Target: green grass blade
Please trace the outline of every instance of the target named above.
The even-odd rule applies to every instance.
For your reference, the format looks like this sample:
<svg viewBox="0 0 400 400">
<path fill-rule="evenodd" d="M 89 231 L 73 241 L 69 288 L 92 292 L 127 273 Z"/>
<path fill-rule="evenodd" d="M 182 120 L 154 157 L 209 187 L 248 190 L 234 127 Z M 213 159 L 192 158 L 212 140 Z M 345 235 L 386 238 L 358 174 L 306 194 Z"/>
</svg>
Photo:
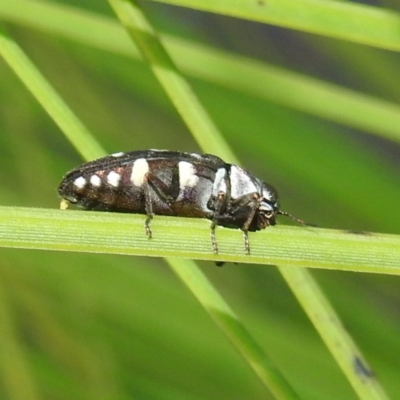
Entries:
<svg viewBox="0 0 400 400">
<path fill-rule="evenodd" d="M 214 123 L 199 101 L 184 77 L 178 71 L 176 67 L 161 43 L 156 33 L 146 19 L 138 6 L 133 2 L 128 6 L 128 2 L 117 0 L 109 0 L 109 2 L 125 27 L 134 40 L 142 53 L 143 57 L 148 61 L 150 67 L 179 113 L 183 120 L 186 124 L 201 147 L 211 146 L 212 148 L 219 149 L 223 148 L 225 153 L 229 153 L 227 160 L 233 160 L 234 156 L 226 145 Z"/>
<path fill-rule="evenodd" d="M 394 11 L 358 4 L 354 4 L 347 2 L 306 0 L 263 0 L 250 2 L 245 0 L 232 1 L 228 0 L 153 0 L 153 1 L 195 9 L 279 26 L 283 27 L 345 40 L 391 50 L 400 51 L 400 15 Z"/>
<path fill-rule="evenodd" d="M 139 47 L 145 60 L 149 63 L 150 67 L 199 144 L 203 148 L 214 148 L 224 152 L 228 160 L 234 161 L 234 157 L 222 136 L 188 84 L 186 80 L 181 74 L 164 48 L 144 13 L 135 1 L 108 0 L 125 27 Z M 215 320 L 219 320 L 219 325 L 261 380 L 264 385 L 279 399 L 294 399 L 298 397 L 281 373 L 276 369 L 241 323 L 229 312 L 215 312 L 211 314 Z M 211 284 L 197 267 L 193 264 L 185 267 L 187 271 L 182 270 L 183 262 L 172 261 L 172 267 L 186 284 L 196 295 L 208 312 L 220 310 L 223 303 L 223 310 L 229 310 L 228 306 L 216 293 Z M 204 296 L 200 296 L 197 290 L 201 285 Z M 193 285 L 193 275 L 197 276 L 197 284 Z"/>
<path fill-rule="evenodd" d="M 210 231 L 210 224 L 208 220 L 157 216 L 152 222 L 153 239 L 148 240 L 144 228 L 144 216 L 142 215 L 69 210 L 65 211 L 45 209 L 0 206 L 0 247 L 131 255 L 157 257 L 178 257 L 202 260 L 234 262 L 241 264 L 252 263 L 290 267 L 331 269 L 343 271 L 400 275 L 400 236 L 376 233 L 356 234 L 335 230 L 282 226 L 271 227 L 261 232 L 250 233 L 250 241 L 253 252 L 249 255 L 245 254 L 242 233 L 236 230 L 219 228 L 216 233 L 221 253 L 216 255 L 211 252 Z"/>
<path fill-rule="evenodd" d="M 186 95 L 187 87 L 182 76 L 177 82 L 176 77 L 181 75 L 157 38 L 146 17 L 134 1 L 127 2 L 116 0 L 110 1 L 121 20 L 137 43 L 142 52 L 143 56 L 149 63 L 167 94 L 172 95 L 171 88 L 176 87 L 176 82 L 183 87 L 174 93 L 173 104 L 180 104 L 189 108 L 193 105 L 194 109 L 200 119 L 207 115 L 205 111 L 203 112 L 200 104 L 197 100 L 187 104 L 190 97 Z M 344 364 L 339 364 L 355 390 L 361 398 L 385 398 L 384 391 L 375 380 L 373 385 L 367 386 L 363 384 L 364 377 L 359 374 L 349 373 Z M 225 145 L 223 149 L 213 148 L 212 138 L 215 133 L 215 128 L 202 131 L 202 139 L 199 144 L 204 150 L 220 154 L 232 160 L 231 152 L 225 155 L 224 150 L 229 146 Z M 324 312 L 327 317 L 332 309 L 325 309 L 324 305 L 330 304 L 326 299 L 324 303 L 319 303 L 321 309 L 317 311 L 309 295 L 303 292 L 303 288 L 293 285 L 292 288 L 298 298 L 304 299 L 305 305 L 311 313 Z M 336 359 L 340 359 L 340 355 L 328 336 L 323 336 L 323 339 L 332 353 L 334 353 Z M 319 287 L 307 271 L 303 270 L 296 274 L 314 286 Z M 346 344 L 352 341 L 344 330 L 337 329 L 337 333 Z M 347 357 L 355 356 L 349 350 L 356 350 L 356 345 L 352 343 L 347 350 Z M 236 336 L 234 332 L 224 325 L 227 337 Z M 285 271 L 284 277 L 289 280 L 295 280 L 289 271 Z M 269 381 L 265 381 L 270 388 L 277 395 L 275 386 Z M 159 74 L 160 69 L 173 72 L 165 75 Z M 247 358 L 248 362 L 255 368 L 251 358 Z M 254 369 L 263 380 L 264 375 L 260 375 L 259 369 Z M 180 95 L 181 100 L 175 98 Z M 323 335 L 325 331 L 319 330 Z M 194 128 L 189 123 L 189 128 Z M 363 359 L 359 354 L 359 360 Z M 179 106 L 177 111 L 181 112 Z M 247 356 L 253 354 L 248 352 Z M 196 119 L 192 122 L 196 123 Z"/>
<path fill-rule="evenodd" d="M 175 37 L 163 35 L 163 40 L 179 68 L 192 76 L 276 103 L 368 132 L 378 136 L 400 142 L 400 108 L 397 104 L 297 73 L 242 57 L 238 59 L 235 55 Z M 38 1 L 33 2 L 24 0 L 3 0 L 0 4 L 0 18 L 25 26 L 67 38 L 108 51 L 136 58 L 140 57 L 138 50 L 130 41 L 125 31 L 111 19 L 75 8 Z"/>
<path fill-rule="evenodd" d="M 268 386 L 277 399 L 283 399 L 298 398 L 287 382 L 281 374 L 267 357 L 261 347 L 258 345 L 239 319 L 224 300 L 219 293 L 210 283 L 193 262 L 184 262 L 180 259 L 168 259 L 169 264 L 175 272 L 192 292 L 220 328 L 229 338 L 239 352 L 243 357 L 251 366 L 263 382 L 268 382 Z"/>
<path fill-rule="evenodd" d="M 386 394 L 376 379 L 375 374 L 364 359 L 360 351 L 349 334 L 344 327 L 337 314 L 325 297 L 320 288 L 316 285 L 315 281 L 308 279 L 308 275 L 304 275 L 300 269 L 295 267 L 288 267 L 279 269 L 308 316 L 330 350 L 334 358 L 346 375 L 360 399 L 388 399 Z M 298 286 L 302 288 L 302 291 L 297 290 Z"/>
<path fill-rule="evenodd" d="M 74 114 L 46 79 L 20 48 L 4 31 L 0 30 L 0 54 L 22 81 L 33 95 L 68 138 L 77 150 L 85 157 L 89 159 L 95 158 L 98 154 L 104 152 L 101 148 L 78 118 Z"/>
<path fill-rule="evenodd" d="M 374 260 L 380 264 L 378 265 L 381 265 L 383 260 L 384 265 L 388 259 L 383 258 L 385 254 L 389 254 L 389 258 L 394 255 L 394 259 L 387 264 L 388 269 L 390 269 L 393 271 L 397 271 L 398 267 L 398 251 L 397 249 L 397 253 L 395 249 L 398 248 L 398 242 L 395 241 L 397 240 L 392 241 L 393 237 L 389 237 L 389 235 L 380 236 L 381 241 L 382 239 L 381 248 L 381 252 L 370 254 L 371 258 L 371 263 L 373 259 Z M 350 256 L 349 252 L 346 256 L 349 263 L 350 260 L 354 268 L 356 267 L 355 266 L 359 264 L 359 260 L 363 258 L 361 256 L 363 252 L 365 252 L 368 247 L 368 245 L 361 241 L 362 242 L 357 244 L 360 246 L 354 246 L 354 243 L 351 244 L 351 247 L 359 250 Z M 44 230 L 45 224 L 34 230 L 32 231 L 37 234 L 36 235 L 36 239 L 31 238 L 33 239 L 30 243 L 34 242 L 35 249 L 39 247 L 42 242 L 43 235 L 42 232 L 46 232 L 46 228 Z M 328 259 L 326 251 L 326 245 L 325 245 L 321 247 L 320 246 L 319 252 L 320 256 L 323 256 L 326 260 Z M 15 234 L 14 236 L 9 234 L 7 238 L 7 240 L 11 242 L 15 239 Z M 293 236 L 291 236 L 286 233 L 285 237 L 292 242 L 293 242 Z M 369 236 L 363 236 L 359 235 L 358 237 L 357 235 L 357 242 L 360 237 L 364 238 L 362 240 Z M 11 220 L 8 220 L 8 223 L 4 225 L 11 226 L 12 226 Z M 237 252 L 238 247 L 237 243 L 233 252 Z M 375 264 L 374 266 L 374 271 L 377 272 L 378 270 L 377 266 Z M 230 230 L 229 235 L 233 234 L 237 234 L 237 232 L 231 231 Z M 79 220 L 83 219 L 82 218 L 82 214 L 84 213 L 79 213 Z M 110 232 L 106 233 L 105 237 L 109 240 L 109 233 Z M 114 243 L 108 244 L 111 248 L 114 248 Z M 223 231 L 225 230 L 220 230 L 221 232 L 221 236 L 223 236 L 225 232 Z M 256 237 L 254 237 L 255 240 L 259 240 L 261 239 L 262 235 L 256 235 L 260 237 L 260 239 L 256 239 Z M 68 216 L 73 213 L 64 213 L 65 216 Z M 314 242 L 314 241 L 318 243 L 317 237 L 314 238 L 316 239 L 311 241 Z M 187 229 L 187 223 L 189 223 L 188 219 L 186 222 L 185 220 L 186 228 Z M 296 287 L 296 291 L 298 292 L 301 288 Z M 9 214 L 10 211 L 9 208 L 5 214 Z M 268 231 L 262 233 L 266 234 L 270 232 L 270 230 L 269 229 Z M 308 240 L 307 246 L 309 247 L 310 246 L 310 242 Z M 24 223 L 27 223 L 28 219 L 26 217 Z M 196 221 L 196 223 L 201 223 L 205 221 L 203 221 Z M 277 228 L 274 232 L 279 232 L 279 228 Z M 175 232 L 173 233 L 174 237 L 174 241 L 176 237 L 176 236 Z M 291 264 L 287 264 L 289 265 L 293 265 L 293 260 L 291 260 Z M 353 379 L 354 378 L 348 376 L 349 380 Z M 91 213 L 87 213 L 88 217 L 90 217 Z M 78 236 L 77 238 L 82 240 L 82 237 Z M 86 251 L 91 248 L 87 247 L 86 246 Z M 314 232 L 310 228 L 309 232 Z M 185 237 L 187 241 L 187 231 L 186 232 L 186 236 Z M 23 246 L 26 246 L 23 241 L 22 240 Z M 253 249 L 258 247 L 253 245 Z M 306 300 L 310 296 L 305 296 Z M 355 354 L 349 354 L 349 356 L 353 356 Z M 4 240 L 6 241 L 6 236 L 4 236 Z M 20 246 L 22 246 L 20 240 L 19 245 Z M 268 241 L 268 246 L 270 245 L 270 241 Z M 312 305 L 309 301 L 309 304 L 312 308 Z M 22 220 L 20 220 L 21 225 L 22 227 Z M 281 248 L 278 244 L 276 247 Z M 108 218 L 108 216 L 104 216 L 104 218 Z M 104 231 L 102 231 L 102 235 L 104 235 Z M 343 242 L 339 244 L 343 246 Z M 265 247 L 265 243 L 263 243 L 263 247 Z M 124 216 L 118 217 L 119 218 L 123 218 Z M 301 230 L 303 231 L 307 231 L 306 229 Z M 59 212 L 57 212 L 57 214 L 62 214 Z M 142 230 L 142 237 L 144 236 Z M 92 251 L 97 251 L 93 249 L 92 247 Z M 129 218 L 133 218 L 130 215 Z M 52 232 L 53 234 L 53 238 L 54 236 L 54 232 Z M 106 246 L 105 242 L 103 246 Z M 378 253 L 379 257 L 376 257 Z M 14 235 L 15 233 L 15 228 L 14 230 Z M 124 231 L 125 235 L 126 237 L 126 233 Z M 293 254 L 289 252 L 288 254 Z M 101 152 L 99 149 L 99 153 Z M 79 232 L 83 232 L 82 230 Z M 208 240 L 208 236 L 207 234 L 207 238 Z M 253 244 L 253 240 L 252 238 L 252 242 Z M 208 249 L 208 253 L 209 255 L 209 251 Z M 332 255 L 334 254 L 332 251 Z M 75 222 L 74 225 L 76 225 Z M 121 227 L 118 228 L 121 229 Z M 65 218 L 64 216 L 62 217 Z M 375 235 L 370 235 L 373 236 Z M 180 255 L 182 254 L 181 252 Z"/>
<path fill-rule="evenodd" d="M 175 40 L 171 50 L 173 49 L 173 54 L 185 54 L 187 57 L 177 58 L 177 63 L 183 70 L 191 75 L 247 94 L 256 97 L 348 126 L 360 129 L 366 132 L 395 141 L 400 143 L 400 106 L 391 102 L 311 77 L 253 60 L 242 58 L 221 51 L 208 49 L 201 45 L 193 44 L 189 47 L 186 43 Z"/>
<path fill-rule="evenodd" d="M 251 352 L 246 355 L 249 357 L 259 355 L 255 360 L 247 358 L 247 360 L 260 377 L 264 384 L 272 390 L 279 398 L 286 399 L 293 399 L 297 398 L 294 392 L 281 375 L 273 369 L 271 370 L 270 363 L 264 363 L 260 368 L 260 360 L 264 360 L 267 358 L 261 352 Z M 36 70 L 32 63 L 26 61 L 27 59 L 19 48 L 17 52 L 8 52 L 10 66 L 18 65 L 22 62 L 28 66 L 21 71 L 21 78 L 25 78 L 31 72 Z M 35 82 L 39 82 L 39 91 L 34 91 L 33 94 L 40 96 L 42 89 L 45 93 L 44 101 L 49 100 L 51 101 L 52 97 L 58 97 L 49 84 L 45 85 L 42 77 L 37 72 Z M 35 240 L 36 244 L 45 244 L 46 228 L 42 225 L 38 231 L 33 228 L 37 235 Z M 100 247 L 91 247 L 86 243 L 86 250 L 93 251 L 100 250 Z M 94 157 L 99 157 L 103 153 L 100 147 L 95 152 Z M 61 109 L 67 109 L 67 106 L 61 102 L 59 102 Z M 83 230 L 78 236 L 82 244 L 84 242 L 82 234 Z M 54 243 L 48 246 L 44 245 L 46 249 L 55 248 Z M 248 347 L 255 348 L 255 346 L 248 342 Z M 81 147 L 84 143 L 79 143 L 79 135 L 77 145 Z M 61 246 L 66 246 L 67 240 L 61 240 L 64 244 Z M 11 41 L 7 38 L 6 44 L 10 45 Z M 24 224 L 29 225 L 28 221 L 26 218 Z M 239 343 L 243 340 L 238 338 Z M 60 231 L 60 225 L 57 230 Z M 52 113 L 51 116 L 56 115 Z M 235 336 L 233 332 L 232 335 Z"/>
</svg>

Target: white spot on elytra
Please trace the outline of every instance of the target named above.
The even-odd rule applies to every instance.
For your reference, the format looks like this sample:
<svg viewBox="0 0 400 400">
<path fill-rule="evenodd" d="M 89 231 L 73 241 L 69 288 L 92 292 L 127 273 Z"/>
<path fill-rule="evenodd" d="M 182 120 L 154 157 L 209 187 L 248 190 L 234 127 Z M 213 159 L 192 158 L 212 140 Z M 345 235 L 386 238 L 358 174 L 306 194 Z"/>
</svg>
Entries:
<svg viewBox="0 0 400 400">
<path fill-rule="evenodd" d="M 194 158 L 198 159 L 202 159 L 202 156 L 200 154 L 194 153 L 190 153 L 190 155 Z"/>
<path fill-rule="evenodd" d="M 181 189 L 185 189 L 187 187 L 194 187 L 197 183 L 199 179 L 200 178 L 196 175 L 196 171 L 194 167 L 191 163 L 185 161 L 181 161 L 178 163 L 179 173 L 179 181 L 180 187 Z"/>
<path fill-rule="evenodd" d="M 96 176 L 95 174 L 91 176 L 90 181 L 91 185 L 93 185 L 95 187 L 100 187 L 102 182 L 101 183 L 101 179 L 97 174 Z"/>
<path fill-rule="evenodd" d="M 118 187 L 121 177 L 122 176 L 118 173 L 114 171 L 111 171 L 107 176 L 107 181 L 111 186 Z"/>
<path fill-rule="evenodd" d="M 149 167 L 148 163 L 144 158 L 140 158 L 140 159 L 135 160 L 132 166 L 132 170 L 130 179 L 132 183 L 136 186 L 142 186 L 144 181 L 145 176 L 149 171 Z"/>
<path fill-rule="evenodd" d="M 82 189 L 86 186 L 87 182 L 85 178 L 83 176 L 79 176 L 81 177 L 76 178 L 73 183 L 78 189 Z"/>
<path fill-rule="evenodd" d="M 276 202 L 276 195 L 273 191 L 266 188 L 263 188 L 262 194 L 263 192 L 263 198 L 271 202 L 275 200 Z"/>
<path fill-rule="evenodd" d="M 215 176 L 215 177 L 213 185 L 213 195 L 217 196 L 219 192 L 227 193 L 227 188 L 225 179 L 226 173 L 226 169 L 224 168 L 219 168 Z"/>
<path fill-rule="evenodd" d="M 120 157 L 124 155 L 124 152 L 117 152 L 110 155 L 113 157 Z"/>
<path fill-rule="evenodd" d="M 258 189 L 255 185 L 252 178 L 248 174 L 247 172 L 238 166 L 232 165 L 230 171 L 231 191 L 231 195 L 233 199 L 238 198 L 244 195 L 254 193 L 258 193 Z"/>
</svg>

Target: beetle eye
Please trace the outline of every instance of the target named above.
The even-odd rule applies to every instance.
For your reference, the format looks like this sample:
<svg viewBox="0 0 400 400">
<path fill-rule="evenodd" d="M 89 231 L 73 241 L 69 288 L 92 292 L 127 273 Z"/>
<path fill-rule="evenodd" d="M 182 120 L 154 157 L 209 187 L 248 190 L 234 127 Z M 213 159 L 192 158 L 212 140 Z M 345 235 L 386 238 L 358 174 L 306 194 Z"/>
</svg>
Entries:
<svg viewBox="0 0 400 400">
<path fill-rule="evenodd" d="M 275 212 L 277 208 L 277 204 L 272 204 L 267 200 L 264 199 L 261 203 L 259 207 L 259 211 L 266 215 L 269 214 L 271 214 Z"/>
<path fill-rule="evenodd" d="M 272 211 L 262 211 L 262 214 L 267 218 L 271 218 L 274 214 L 274 212 Z"/>
</svg>

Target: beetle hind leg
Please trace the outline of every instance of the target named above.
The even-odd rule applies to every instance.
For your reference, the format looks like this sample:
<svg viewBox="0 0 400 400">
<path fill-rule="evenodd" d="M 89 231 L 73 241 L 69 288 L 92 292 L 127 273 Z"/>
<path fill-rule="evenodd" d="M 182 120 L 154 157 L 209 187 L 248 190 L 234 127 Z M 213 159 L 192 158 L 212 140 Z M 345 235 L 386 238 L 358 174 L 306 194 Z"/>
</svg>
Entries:
<svg viewBox="0 0 400 400">
<path fill-rule="evenodd" d="M 145 221 L 145 229 L 146 235 L 150 240 L 152 237 L 152 232 L 150 226 L 150 222 L 153 218 L 152 214 L 151 216 L 148 215 Z"/>
<path fill-rule="evenodd" d="M 148 238 L 149 239 L 153 238 L 152 237 L 152 232 L 150 226 L 150 222 L 153 218 L 154 215 L 153 210 L 149 187 L 148 180 L 146 179 L 143 186 L 145 202 L 145 210 L 147 217 L 145 221 L 145 231 Z"/>
</svg>

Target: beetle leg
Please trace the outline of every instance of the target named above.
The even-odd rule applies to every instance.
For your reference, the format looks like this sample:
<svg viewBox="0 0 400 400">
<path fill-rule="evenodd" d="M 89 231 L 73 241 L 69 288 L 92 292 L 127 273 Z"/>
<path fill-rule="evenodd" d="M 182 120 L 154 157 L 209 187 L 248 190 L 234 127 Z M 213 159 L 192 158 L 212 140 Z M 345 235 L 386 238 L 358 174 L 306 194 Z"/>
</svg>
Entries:
<svg viewBox="0 0 400 400">
<path fill-rule="evenodd" d="M 147 217 L 145 221 L 145 228 L 146 234 L 150 240 L 152 236 L 152 232 L 150 226 L 150 222 L 153 218 L 154 215 L 152 205 L 152 201 L 150 196 L 150 192 L 148 179 L 147 175 L 146 175 L 143 182 L 143 189 L 145 201 L 145 210 Z"/>
<path fill-rule="evenodd" d="M 179 193 L 179 186 L 177 183 L 179 179 L 179 173 L 177 168 L 174 168 L 171 183 L 170 185 L 165 184 L 164 182 L 151 172 L 146 173 L 144 177 L 143 184 L 143 190 L 145 201 L 145 210 L 147 217 L 145 221 L 145 226 L 146 234 L 150 240 L 152 236 L 152 232 L 150 226 L 150 221 L 154 218 L 153 206 L 150 191 L 150 187 L 157 195 L 157 196 L 169 204 L 175 200 Z M 178 190 L 175 189 L 177 186 Z"/>
<path fill-rule="evenodd" d="M 162 199 L 167 203 L 171 203 L 176 199 L 179 194 L 179 173 L 177 168 L 174 168 L 171 182 L 167 184 L 165 183 L 155 175 L 149 171 L 145 176 L 145 181 L 152 189 L 156 193 L 158 197 Z M 147 193 L 150 195 L 150 192 Z"/>
<path fill-rule="evenodd" d="M 218 247 L 215 234 L 216 223 L 213 221 L 212 220 L 211 227 L 211 231 L 210 231 L 212 247 L 214 253 L 217 254 L 218 254 Z"/>
<path fill-rule="evenodd" d="M 216 255 L 218 252 L 218 248 L 215 234 L 215 230 L 218 223 L 218 219 L 221 214 L 221 209 L 225 208 L 226 200 L 226 196 L 224 192 L 219 192 L 217 198 L 214 203 L 215 211 L 213 215 L 213 217 L 211 225 L 211 240 L 213 251 Z"/>
<path fill-rule="evenodd" d="M 245 248 L 246 254 L 250 255 L 250 247 L 248 235 L 248 231 L 246 230 L 247 231 L 243 231 L 243 233 Z"/>
<path fill-rule="evenodd" d="M 228 173 L 224 175 L 218 186 L 214 186 L 212 195 L 207 205 L 210 209 L 214 211 L 212 220 L 211 229 L 211 240 L 212 244 L 213 252 L 217 254 L 218 252 L 218 248 L 215 233 L 216 226 L 218 225 L 218 221 L 221 215 L 225 210 L 230 197 L 231 188 L 231 184 Z"/>
<path fill-rule="evenodd" d="M 256 193 L 250 195 L 246 195 L 239 198 L 233 203 L 233 208 L 229 212 L 233 215 L 243 208 L 248 208 L 250 209 L 248 213 L 247 217 L 241 228 L 243 232 L 245 249 L 246 253 L 250 255 L 250 245 L 249 241 L 248 234 L 249 229 L 257 210 L 257 208 L 259 205 L 259 195 Z"/>
<path fill-rule="evenodd" d="M 247 254 L 250 254 L 250 247 L 248 235 L 248 231 L 251 223 L 253 219 L 256 212 L 256 207 L 258 206 L 254 203 L 250 203 L 252 208 L 250 213 L 249 211 L 249 213 L 248 217 L 242 227 L 244 238 L 245 250 Z"/>
</svg>

